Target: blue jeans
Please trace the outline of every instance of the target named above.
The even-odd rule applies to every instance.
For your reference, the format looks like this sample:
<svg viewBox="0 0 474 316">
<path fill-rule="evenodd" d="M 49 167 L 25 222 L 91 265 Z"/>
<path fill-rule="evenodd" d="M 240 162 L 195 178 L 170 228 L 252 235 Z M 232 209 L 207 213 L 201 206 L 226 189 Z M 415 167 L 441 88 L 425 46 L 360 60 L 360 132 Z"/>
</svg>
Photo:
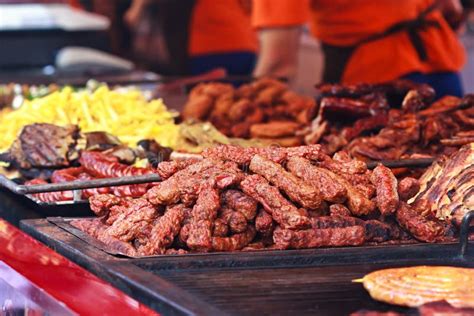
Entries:
<svg viewBox="0 0 474 316">
<path fill-rule="evenodd" d="M 223 53 L 209 54 L 190 57 L 190 71 L 192 75 L 195 75 L 207 72 L 216 68 L 225 68 L 229 76 L 230 75 L 241 75 L 243 76 L 252 74 L 256 61 L 256 54 L 252 52 L 241 51 L 243 52 Z"/>
<path fill-rule="evenodd" d="M 431 85 L 435 89 L 436 93 L 436 100 L 444 96 L 449 95 L 460 97 L 464 96 L 463 95 L 463 89 L 460 74 L 453 72 L 443 72 L 428 74 L 417 73 L 411 73 L 402 77 L 402 79 L 407 79 L 419 83 L 425 83 Z"/>
</svg>

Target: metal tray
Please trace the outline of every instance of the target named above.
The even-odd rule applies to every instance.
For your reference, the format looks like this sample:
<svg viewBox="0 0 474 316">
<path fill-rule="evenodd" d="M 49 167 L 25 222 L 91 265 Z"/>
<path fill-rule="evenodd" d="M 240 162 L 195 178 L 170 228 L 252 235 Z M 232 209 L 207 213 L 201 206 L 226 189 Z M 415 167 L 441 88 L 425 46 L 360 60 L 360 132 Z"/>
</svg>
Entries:
<svg viewBox="0 0 474 316">
<path fill-rule="evenodd" d="M 353 247 L 340 247 L 292 250 L 264 250 L 229 252 L 216 252 L 204 254 L 207 257 L 215 257 L 221 254 L 227 255 L 252 254 L 260 253 L 276 255 L 278 257 L 283 258 L 282 254 L 299 254 L 304 256 L 316 253 L 323 256 L 317 258 L 324 261 L 326 257 L 342 256 L 351 254 L 351 260 L 357 260 L 352 256 L 368 256 L 379 253 L 383 257 L 387 257 L 387 254 L 395 254 L 394 249 L 399 250 L 403 249 L 406 253 L 414 253 L 426 254 L 430 250 L 445 248 L 453 251 L 457 251 L 459 256 L 462 257 L 468 252 L 470 223 L 474 218 L 474 210 L 465 215 L 461 226 L 459 242 L 430 244 L 417 242 L 413 243 L 386 244 L 374 245 L 368 245 Z M 76 218 L 48 217 L 47 221 L 57 226 L 80 239 L 90 245 L 106 253 L 114 256 L 135 259 L 162 258 L 177 257 L 204 256 L 202 254 L 196 253 L 176 255 L 138 256 L 130 256 L 112 248 L 75 227 L 70 224 L 71 221 L 77 219 L 90 219 L 88 218 Z M 339 257 L 336 262 L 342 262 Z M 90 217 L 91 220 L 97 217 Z"/>
</svg>

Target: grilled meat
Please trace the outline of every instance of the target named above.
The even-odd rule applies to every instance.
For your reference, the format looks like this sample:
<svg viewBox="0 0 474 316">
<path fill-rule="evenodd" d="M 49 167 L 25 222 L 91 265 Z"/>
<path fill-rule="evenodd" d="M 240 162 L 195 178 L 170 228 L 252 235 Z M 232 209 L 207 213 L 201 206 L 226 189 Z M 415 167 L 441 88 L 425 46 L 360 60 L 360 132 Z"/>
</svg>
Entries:
<svg viewBox="0 0 474 316">
<path fill-rule="evenodd" d="M 423 175 L 420 179 L 420 192 L 409 202 L 416 206 L 425 200 L 431 209 L 427 210 L 441 220 L 451 220 L 458 225 L 460 224 L 464 215 L 468 212 L 474 209 L 474 142 L 463 147 L 449 158 L 445 157 L 440 159 L 431 166 Z"/>
<path fill-rule="evenodd" d="M 39 123 L 25 126 L 22 130 L 19 136 L 8 152 L 1 155 L 0 160 L 11 163 L 14 167 L 27 169 L 35 167 L 44 168 L 56 168 L 69 166 L 70 161 L 69 156 L 75 145 L 79 136 L 79 130 L 77 126 L 71 125 L 64 127 L 60 127 L 55 125 L 43 123 Z"/>
</svg>

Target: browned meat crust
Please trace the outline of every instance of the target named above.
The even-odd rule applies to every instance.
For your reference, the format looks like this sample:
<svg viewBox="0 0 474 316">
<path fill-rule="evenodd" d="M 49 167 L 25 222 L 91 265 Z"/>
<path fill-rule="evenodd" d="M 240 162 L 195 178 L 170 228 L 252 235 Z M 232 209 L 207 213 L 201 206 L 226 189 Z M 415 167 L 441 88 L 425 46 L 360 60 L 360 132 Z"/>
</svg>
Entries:
<svg viewBox="0 0 474 316">
<path fill-rule="evenodd" d="M 221 194 L 221 198 L 225 204 L 234 210 L 242 213 L 248 221 L 252 221 L 255 217 L 257 212 L 257 201 L 252 198 L 244 193 L 240 191 L 236 190 L 227 190 Z"/>
<path fill-rule="evenodd" d="M 110 250 L 118 252 L 130 256 L 136 256 L 137 254 L 136 249 L 129 243 L 125 242 L 113 237 L 107 233 L 108 226 L 104 225 L 99 219 L 95 219 L 91 220 L 87 219 L 81 220 L 75 220 L 71 221 L 71 225 L 78 228 L 86 233 L 102 242 L 109 247 Z"/>
<path fill-rule="evenodd" d="M 168 179 L 159 183 L 148 191 L 146 195 L 147 199 L 154 205 L 164 205 L 176 203 L 181 201 L 186 205 L 191 205 L 197 200 L 197 192 L 204 186 L 215 186 L 222 189 L 232 185 L 237 184 L 242 180 L 243 174 L 234 164 L 213 160 L 203 160 L 192 165 L 176 173 Z"/>
<path fill-rule="evenodd" d="M 350 226 L 352 227 L 338 228 L 316 229 L 297 230 L 283 229 L 279 227 L 275 229 L 273 237 L 276 247 L 282 249 L 298 249 L 309 248 L 326 247 L 349 246 L 353 246 L 362 245 L 365 241 L 365 229 L 361 226 Z"/>
<path fill-rule="evenodd" d="M 446 226 L 434 217 L 420 213 L 410 206 L 404 202 L 400 202 L 396 215 L 397 220 L 401 227 L 402 227 L 406 230 L 417 239 L 426 242 L 435 242 L 442 239 L 446 233 Z"/>
<path fill-rule="evenodd" d="M 371 180 L 376 188 L 377 195 L 376 197 L 377 205 L 380 211 L 384 215 L 388 215 L 394 213 L 397 209 L 399 201 L 398 190 L 398 184 L 396 178 L 389 168 L 388 168 L 380 164 L 373 170 Z"/>
<path fill-rule="evenodd" d="M 420 189 L 420 184 L 418 180 L 414 178 L 410 177 L 406 177 L 402 179 L 402 180 L 398 182 L 398 193 L 401 201 L 407 201 L 416 195 Z"/>
<path fill-rule="evenodd" d="M 246 246 L 254 239 L 256 232 L 254 227 L 248 225 L 248 229 L 244 232 L 237 234 L 235 234 L 230 237 L 212 237 L 212 249 L 215 251 L 233 251 L 240 250 Z"/>
<path fill-rule="evenodd" d="M 252 159 L 250 165 L 250 170 L 257 174 L 259 174 L 272 184 L 274 185 L 284 192 L 290 199 L 303 207 L 308 209 L 317 210 L 321 208 L 322 200 L 317 190 L 300 179 L 287 171 L 279 164 L 273 162 L 258 155 L 255 155 Z"/>
<path fill-rule="evenodd" d="M 350 211 L 345 205 L 341 204 L 331 204 L 329 208 L 329 215 L 332 216 L 351 216 L 351 212 Z"/>
<path fill-rule="evenodd" d="M 219 192 L 213 188 L 204 188 L 200 193 L 192 211 L 192 219 L 190 224 L 189 235 L 186 241 L 188 247 L 193 250 L 200 251 L 210 251 L 212 247 L 212 234 L 213 222 L 217 217 L 217 212 L 220 207 Z"/>
<path fill-rule="evenodd" d="M 140 198 L 141 199 L 130 200 L 127 204 L 128 207 L 126 212 L 119 214 L 117 218 L 113 223 L 106 231 L 109 235 L 124 241 L 130 241 L 138 237 L 145 228 L 147 226 L 156 219 L 157 215 L 156 209 L 146 199 Z"/>
<path fill-rule="evenodd" d="M 347 190 L 341 183 L 337 182 L 325 172 L 321 172 L 320 168 L 312 165 L 310 161 L 306 159 L 298 157 L 293 157 L 288 160 L 287 167 L 292 173 L 310 184 L 319 191 L 324 200 L 335 203 L 343 203 L 347 197 Z"/>
<path fill-rule="evenodd" d="M 265 210 L 272 215 L 273 219 L 284 228 L 299 229 L 305 228 L 310 226 L 310 220 L 304 211 L 298 209 L 281 195 L 281 194 L 277 188 L 270 185 L 262 176 L 256 175 L 249 175 L 240 184 L 242 190 L 247 194 L 262 204 Z"/>
<path fill-rule="evenodd" d="M 234 162 L 240 165 L 248 165 L 253 157 L 255 155 L 259 155 L 276 163 L 280 163 L 291 157 L 301 157 L 312 160 L 316 160 L 323 154 L 320 146 L 318 145 L 303 146 L 286 148 L 278 147 L 266 147 L 260 148 L 256 147 L 242 148 L 237 146 L 227 145 L 223 145 L 217 147 L 205 149 L 202 155 L 207 158 L 220 159 Z"/>
<path fill-rule="evenodd" d="M 213 233 L 212 235 L 216 237 L 225 237 L 228 235 L 229 231 L 229 226 L 225 220 L 221 218 L 218 218 L 214 221 L 213 226 Z"/>
<path fill-rule="evenodd" d="M 247 220 L 245 216 L 239 211 L 236 211 L 226 206 L 221 208 L 218 214 L 218 217 L 224 221 L 228 226 L 231 232 L 234 233 L 239 233 L 243 232 L 248 229 L 247 228 Z"/>
<path fill-rule="evenodd" d="M 159 218 L 151 230 L 148 243 L 138 249 L 140 255 L 156 255 L 165 253 L 167 248 L 172 244 L 174 238 L 179 232 L 181 228 L 181 225 L 185 217 L 185 206 L 181 204 L 180 204 L 169 207 L 168 208 L 163 216 Z"/>
<path fill-rule="evenodd" d="M 255 225 L 257 232 L 261 233 L 262 235 L 269 236 L 273 233 L 274 227 L 275 226 L 273 220 L 272 216 L 267 212 L 265 211 L 266 210 L 260 209 L 255 220 Z"/>
</svg>

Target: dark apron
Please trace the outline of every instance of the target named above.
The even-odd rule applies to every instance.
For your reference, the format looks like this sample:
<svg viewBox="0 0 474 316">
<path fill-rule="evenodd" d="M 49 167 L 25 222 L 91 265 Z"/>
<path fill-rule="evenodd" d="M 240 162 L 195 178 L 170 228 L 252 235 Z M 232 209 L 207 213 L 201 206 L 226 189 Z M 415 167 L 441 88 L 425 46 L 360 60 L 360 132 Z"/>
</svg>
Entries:
<svg viewBox="0 0 474 316">
<path fill-rule="evenodd" d="M 364 39 L 351 46 L 335 46 L 324 43 L 322 43 L 322 48 L 325 58 L 325 63 L 323 73 L 323 82 L 330 83 L 338 83 L 342 78 L 345 69 L 350 59 L 357 48 L 363 44 L 375 41 L 399 32 L 407 32 L 411 42 L 416 51 L 419 58 L 423 61 L 427 61 L 427 54 L 426 49 L 420 36 L 419 32 L 429 27 L 439 27 L 439 24 L 435 21 L 426 20 L 427 15 L 436 9 L 437 5 L 435 3 L 420 13 L 416 19 L 402 21 L 393 25 L 381 33 L 375 34 Z"/>
<path fill-rule="evenodd" d="M 134 33 L 133 49 L 140 65 L 164 75 L 185 75 L 188 71 L 188 63 L 189 30 L 192 13 L 196 0 L 154 0 L 148 3 L 141 21 Z"/>
</svg>

